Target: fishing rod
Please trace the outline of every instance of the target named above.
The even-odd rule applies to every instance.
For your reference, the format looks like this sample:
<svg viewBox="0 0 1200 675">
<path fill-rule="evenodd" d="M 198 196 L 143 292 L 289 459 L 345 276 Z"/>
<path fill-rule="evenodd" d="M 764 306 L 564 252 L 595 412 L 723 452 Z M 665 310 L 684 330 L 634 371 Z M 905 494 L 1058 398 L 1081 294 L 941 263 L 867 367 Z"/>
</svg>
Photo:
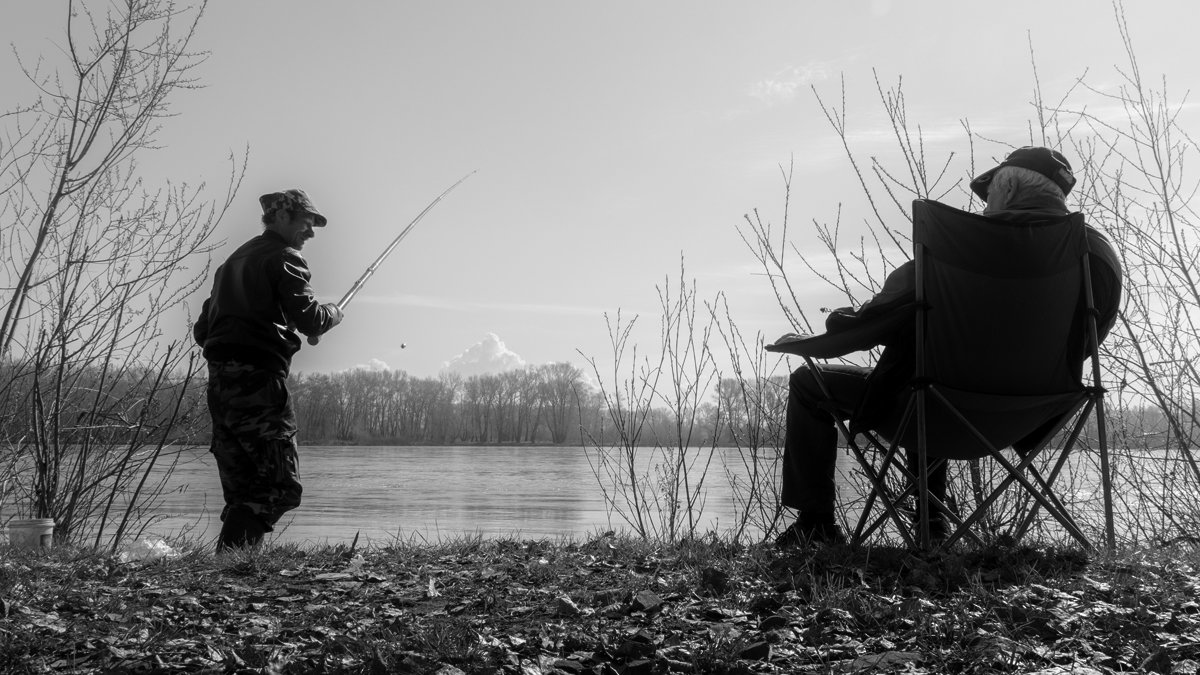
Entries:
<svg viewBox="0 0 1200 675">
<path fill-rule="evenodd" d="M 345 294 L 336 304 L 339 310 L 343 310 L 383 262 L 426 214 L 446 196 L 475 173 L 474 169 L 449 187 L 434 199 L 400 232 L 374 261 L 370 264 L 362 275 L 356 280 Z M 310 345 L 317 345 L 321 336 L 309 336 L 307 340 Z"/>
</svg>

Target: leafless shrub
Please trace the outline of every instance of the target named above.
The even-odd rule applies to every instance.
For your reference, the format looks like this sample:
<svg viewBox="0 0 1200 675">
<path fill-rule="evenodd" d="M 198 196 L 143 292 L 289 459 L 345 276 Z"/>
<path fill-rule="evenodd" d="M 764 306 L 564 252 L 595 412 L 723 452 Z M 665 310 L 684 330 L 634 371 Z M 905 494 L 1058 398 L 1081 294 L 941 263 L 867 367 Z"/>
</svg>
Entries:
<svg viewBox="0 0 1200 675">
<path fill-rule="evenodd" d="M 734 453 L 726 453 L 725 475 L 736 507 L 737 519 L 731 532 L 735 539 L 778 530 L 783 516 L 780 500 L 779 466 L 782 459 L 786 397 L 786 382 L 772 375 L 778 368 L 780 358 L 764 350 L 764 338 L 760 333 L 748 341 L 736 324 L 723 293 L 709 307 L 728 353 L 731 370 L 730 376 L 722 379 L 718 393 L 720 408 L 725 411 L 725 425 Z"/>
<path fill-rule="evenodd" d="M 589 462 L 609 509 L 627 523 L 638 536 L 671 541 L 704 534 L 702 521 L 710 469 L 717 450 L 714 439 L 696 435 L 701 408 L 719 379 L 710 347 L 716 320 L 699 315 L 695 285 L 687 283 L 681 261 L 678 287 L 673 289 L 669 279 L 658 289 L 661 312 L 660 345 L 656 360 L 638 354 L 637 346 L 630 341 L 636 319 L 625 322 L 620 313 L 608 323 L 613 361 L 611 374 L 603 373 L 595 358 L 584 355 L 598 380 L 602 405 L 612 425 L 613 442 L 605 442 L 585 430 L 589 446 Z M 666 416 L 666 425 L 649 424 L 654 416 Z M 659 436 L 657 428 L 671 429 Z"/>
<path fill-rule="evenodd" d="M 137 157 L 155 148 L 158 129 L 169 115 L 172 95 L 198 86 L 193 72 L 205 56 L 188 48 L 204 7 L 190 10 L 151 0 L 126 0 L 97 15 L 80 2 L 65 7 L 66 41 L 60 54 L 20 64 L 40 95 L 34 102 L 5 114 L 0 153 L 1 276 L 0 369 L 0 452 L 12 472 L 7 504 L 24 515 L 55 518 L 58 536 L 113 545 L 144 525 L 162 484 L 158 477 L 197 399 L 192 383 L 199 367 L 185 336 L 174 338 L 159 327 L 160 316 L 177 307 L 207 274 L 192 265 L 210 250 L 213 229 L 227 208 L 239 183 L 241 169 L 233 159 L 229 185 L 221 199 L 207 201 L 205 185 L 148 186 L 140 176 Z"/>
</svg>

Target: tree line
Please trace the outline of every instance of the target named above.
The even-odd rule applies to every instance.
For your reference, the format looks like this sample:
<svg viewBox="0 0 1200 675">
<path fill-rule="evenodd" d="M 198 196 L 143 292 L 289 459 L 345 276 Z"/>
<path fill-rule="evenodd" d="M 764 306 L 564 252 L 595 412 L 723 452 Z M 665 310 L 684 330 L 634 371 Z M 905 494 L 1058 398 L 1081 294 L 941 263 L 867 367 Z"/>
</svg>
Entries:
<svg viewBox="0 0 1200 675">
<path fill-rule="evenodd" d="M 450 445 L 459 444 L 522 444 L 575 445 L 611 441 L 615 435 L 609 409 L 601 394 L 585 379 L 582 370 L 568 362 L 534 365 L 504 372 L 468 376 L 446 373 L 433 377 L 418 377 L 401 370 L 354 370 L 331 373 L 292 373 L 288 384 L 297 418 L 299 438 L 306 444 Z M 698 409 L 697 438 L 706 443 L 735 444 L 732 405 L 716 396 Z M 656 409 L 648 412 L 646 444 L 670 437 L 673 420 L 665 411 Z M 208 439 L 203 404 L 197 399 L 198 409 L 192 409 L 197 439 Z M 731 379 L 720 389 L 729 400 L 737 382 Z"/>
<path fill-rule="evenodd" d="M 452 373 L 429 378 L 415 377 L 401 370 L 374 371 L 362 369 L 325 374 L 293 374 L 289 379 L 301 438 L 307 443 L 388 444 L 426 444 L 437 445 L 461 443 L 565 444 L 577 437 L 580 402 L 588 399 L 581 371 L 568 363 L 553 363 L 499 373 L 464 377 Z"/>
<path fill-rule="evenodd" d="M 564 362 L 527 366 L 521 369 L 465 377 L 447 372 L 435 377 L 418 377 L 401 370 L 355 370 L 326 373 L 293 373 L 289 378 L 301 443 L 309 445 L 575 445 L 612 444 L 618 437 L 609 403 L 584 377 L 580 368 Z M 724 377 L 695 412 L 691 439 L 696 446 L 742 447 L 753 436 L 759 444 L 782 446 L 782 421 L 786 396 L 786 376 L 776 375 L 761 384 L 768 401 L 756 404 L 770 411 L 771 420 L 748 408 L 740 394 L 743 385 L 737 377 Z M 1162 443 L 1162 434 L 1169 431 L 1159 410 L 1139 408 L 1113 410 L 1113 427 L 1137 431 L 1117 434 L 1124 440 L 1152 446 Z M 648 408 L 639 445 L 671 445 L 677 422 L 673 413 L 663 405 Z M 187 438 L 196 443 L 208 443 L 209 424 L 200 377 L 183 417 Z M 1094 423 L 1084 432 L 1095 434 Z"/>
</svg>

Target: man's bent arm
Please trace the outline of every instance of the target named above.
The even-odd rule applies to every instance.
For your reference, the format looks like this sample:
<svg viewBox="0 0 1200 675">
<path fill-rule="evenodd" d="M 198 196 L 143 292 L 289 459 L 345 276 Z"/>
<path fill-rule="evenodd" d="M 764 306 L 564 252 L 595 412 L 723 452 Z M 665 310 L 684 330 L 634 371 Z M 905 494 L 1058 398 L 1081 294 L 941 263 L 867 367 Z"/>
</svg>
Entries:
<svg viewBox="0 0 1200 675">
<path fill-rule="evenodd" d="M 879 325 L 881 332 L 873 346 L 886 343 L 894 328 L 895 312 L 911 312 L 915 298 L 915 265 L 911 260 L 894 269 L 886 278 L 882 289 L 873 297 L 858 309 L 844 308 L 835 309 L 826 317 L 826 328 L 828 332 L 833 333 L 853 329 L 869 331 L 871 325 Z"/>
<path fill-rule="evenodd" d="M 336 325 L 334 310 L 329 306 L 318 303 L 309 282 L 311 276 L 304 258 L 294 252 L 284 252 L 283 271 L 279 283 L 278 294 L 285 314 L 300 332 L 307 336 L 322 335 Z"/>
</svg>

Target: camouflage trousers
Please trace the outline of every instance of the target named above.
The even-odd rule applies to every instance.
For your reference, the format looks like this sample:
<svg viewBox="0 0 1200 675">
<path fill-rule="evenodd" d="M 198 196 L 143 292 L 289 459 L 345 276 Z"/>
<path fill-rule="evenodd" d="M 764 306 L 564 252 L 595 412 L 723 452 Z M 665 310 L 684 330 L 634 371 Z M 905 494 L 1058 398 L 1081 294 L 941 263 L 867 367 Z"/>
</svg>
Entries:
<svg viewBox="0 0 1200 675">
<path fill-rule="evenodd" d="M 297 449 L 295 444 L 296 420 L 283 376 L 257 367 L 233 361 L 208 363 L 207 401 L 212 421 L 211 451 L 218 467 L 225 505 L 221 515 L 222 522 L 233 509 L 246 509 L 261 519 L 268 532 L 284 514 L 300 505 L 302 492 L 299 476 Z"/>
</svg>

